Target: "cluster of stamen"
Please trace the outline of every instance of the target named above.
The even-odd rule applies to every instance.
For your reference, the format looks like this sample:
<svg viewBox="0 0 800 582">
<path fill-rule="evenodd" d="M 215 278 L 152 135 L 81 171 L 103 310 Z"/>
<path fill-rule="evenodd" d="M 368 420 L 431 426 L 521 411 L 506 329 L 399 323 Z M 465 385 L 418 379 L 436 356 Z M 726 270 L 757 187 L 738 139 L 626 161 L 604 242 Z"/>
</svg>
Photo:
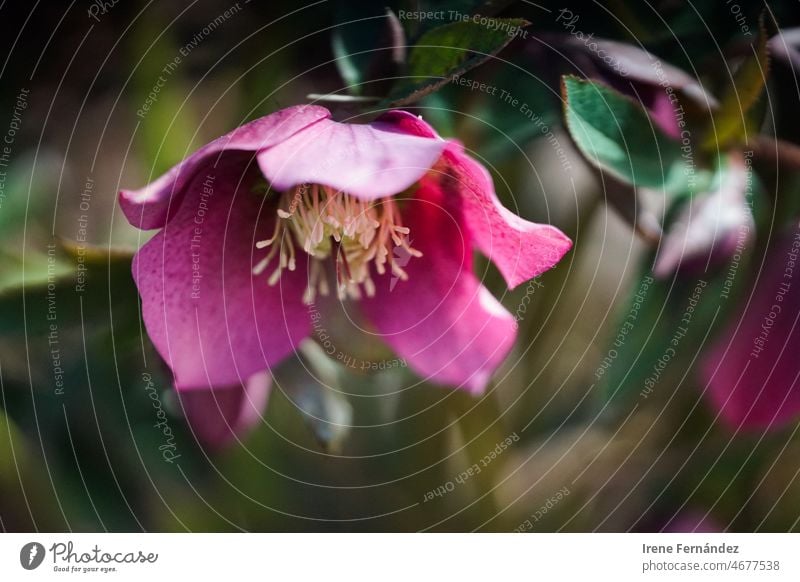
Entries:
<svg viewBox="0 0 800 582">
<path fill-rule="evenodd" d="M 272 237 L 256 242 L 257 249 L 270 249 L 267 255 L 253 269 L 253 274 L 260 275 L 277 259 L 267 281 L 272 286 L 279 281 L 284 268 L 294 272 L 297 266 L 296 253 L 298 247 L 310 256 L 307 286 L 302 299 L 307 304 L 313 302 L 317 294 L 328 295 L 330 291 L 324 263 L 332 257 L 336 268 L 337 294 L 340 299 L 362 297 L 362 290 L 368 296 L 375 295 L 375 285 L 371 277 L 370 265 L 380 275 L 390 272 L 401 280 L 409 278 L 399 257 L 418 257 L 422 254 L 410 246 L 409 229 L 402 225 L 397 202 L 391 198 L 365 201 L 325 186 L 313 184 L 303 184 L 281 194 L 278 204 L 277 218 Z"/>
</svg>

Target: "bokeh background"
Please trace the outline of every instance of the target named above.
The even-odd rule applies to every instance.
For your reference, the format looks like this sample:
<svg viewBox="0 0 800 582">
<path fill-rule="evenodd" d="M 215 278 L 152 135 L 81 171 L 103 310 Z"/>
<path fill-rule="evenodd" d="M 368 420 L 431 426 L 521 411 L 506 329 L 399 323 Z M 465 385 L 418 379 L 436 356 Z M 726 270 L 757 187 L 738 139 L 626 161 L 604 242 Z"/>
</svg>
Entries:
<svg viewBox="0 0 800 582">
<path fill-rule="evenodd" d="M 797 59 L 789 32 L 800 23 L 797 1 L 510 2 L 227 1 L 77 2 L 7 2 L 0 4 L 0 172 L 0 528 L 5 531 L 647 531 L 677 530 L 784 531 L 800 528 L 800 441 L 795 420 L 749 429 L 723 422 L 698 368 L 726 322 L 739 322 L 778 233 L 797 225 L 800 128 Z M 323 384 L 313 378 L 300 354 L 274 371 L 276 382 L 262 423 L 225 449 L 202 448 L 182 417 L 169 374 L 142 330 L 137 292 L 130 277 L 130 256 L 148 236 L 128 226 L 116 204 L 119 189 L 141 187 L 206 142 L 245 122 L 287 106 L 319 100 L 339 119 L 364 118 L 394 105 L 422 115 L 444 136 L 459 138 L 490 169 L 503 204 L 529 220 L 557 225 L 575 241 L 575 247 L 555 269 L 510 293 L 487 261 L 477 258 L 485 283 L 520 320 L 519 342 L 484 396 L 477 397 L 420 382 L 402 365 L 381 371 L 329 368 Z M 653 69 L 632 80 L 602 66 L 585 37 L 619 42 L 615 55 L 641 63 L 643 49 L 689 75 L 668 74 L 699 137 L 712 120 L 727 133 L 696 154 L 699 167 L 712 167 L 713 151 L 753 151 L 754 233 L 737 265 L 732 298 L 721 301 L 719 290 L 730 269 L 730 256 L 652 278 L 653 258 L 671 224 L 674 201 L 663 192 L 632 186 L 589 163 L 565 126 L 561 75 L 601 80 L 655 113 Z M 521 27 L 512 34 L 441 37 L 453 42 L 425 42 L 427 32 L 450 23 L 452 13 L 502 18 Z M 709 283 L 686 337 L 649 392 L 645 384 L 665 351 L 699 279 Z M 392 359 L 387 349 L 329 323 L 337 345 L 362 361 Z M 723 105 L 719 116 L 696 106 L 696 83 Z M 636 327 L 621 344 L 614 343 L 630 311 L 638 313 Z M 166 459 L 159 409 L 174 436 L 171 461 Z M 445 18 L 408 17 L 408 11 L 444 11 Z M 726 101 L 737 104 L 732 119 L 724 118 Z"/>
</svg>

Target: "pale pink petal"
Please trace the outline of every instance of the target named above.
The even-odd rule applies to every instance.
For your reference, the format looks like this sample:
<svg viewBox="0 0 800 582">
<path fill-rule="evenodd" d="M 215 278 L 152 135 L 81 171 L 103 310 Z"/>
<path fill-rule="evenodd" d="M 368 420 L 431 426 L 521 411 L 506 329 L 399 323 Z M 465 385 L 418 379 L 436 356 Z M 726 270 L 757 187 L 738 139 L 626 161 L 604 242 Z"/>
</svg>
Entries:
<svg viewBox="0 0 800 582">
<path fill-rule="evenodd" d="M 420 257 L 414 257 L 402 252 L 395 252 L 395 256 L 408 274 L 408 281 L 388 273 L 375 279 L 377 291 L 375 297 L 362 300 L 363 311 L 374 324 L 380 336 L 418 375 L 435 383 L 465 388 L 474 394 L 482 392 L 496 369 L 508 354 L 515 340 L 516 326 L 514 319 L 472 273 L 472 256 L 469 231 L 461 226 L 457 215 L 449 211 L 448 195 L 433 181 L 417 190 L 416 198 L 408 202 L 404 222 L 410 229 L 411 246 L 424 254 Z"/>
<path fill-rule="evenodd" d="M 235 385 L 278 362 L 292 352 L 296 344 L 309 334 L 309 318 L 301 299 L 307 278 L 304 256 L 301 252 L 296 272 L 285 272 L 276 286 L 267 285 L 268 272 L 255 278 L 251 271 L 267 250 L 255 250 L 255 241 L 270 237 L 275 218 L 274 207 L 262 208 L 263 195 L 250 190 L 259 175 L 257 168 L 246 165 L 248 154 L 226 153 L 216 166 L 209 166 L 195 176 L 185 202 L 164 229 L 143 246 L 134 259 L 133 273 L 141 295 L 144 321 L 151 340 L 173 371 L 177 389 L 203 389 L 213 386 Z M 203 190 L 210 184 L 210 195 Z"/>
<path fill-rule="evenodd" d="M 511 289 L 547 271 L 560 261 L 572 245 L 571 240 L 558 229 L 549 225 L 537 224 L 523 219 L 501 205 L 495 193 L 491 177 L 483 166 L 465 154 L 461 145 L 450 141 L 444 154 L 445 164 L 439 165 L 424 181 L 436 180 L 442 183 L 445 191 L 459 199 L 461 216 L 477 248 L 493 261 Z"/>
<path fill-rule="evenodd" d="M 761 430 L 779 427 L 800 417 L 800 368 L 797 363 L 800 350 L 800 284 L 793 280 L 797 276 L 800 257 L 800 233 L 783 236 L 769 251 L 769 262 L 760 276 L 746 311 L 739 317 L 735 317 L 705 358 L 702 370 L 713 406 L 720 411 L 722 420 L 732 429 Z"/>
<path fill-rule="evenodd" d="M 657 277 L 668 277 L 678 268 L 703 273 L 709 264 L 715 265 L 727 261 L 737 252 L 741 253 L 748 247 L 755 230 L 755 224 L 747 198 L 748 169 L 742 153 L 730 155 L 729 166 L 716 190 L 696 195 L 686 204 L 670 227 L 660 246 L 653 271 Z"/>
<path fill-rule="evenodd" d="M 420 179 L 440 157 L 445 145 L 444 140 L 407 133 L 402 124 L 394 124 L 391 117 L 369 124 L 349 124 L 326 120 L 321 121 L 281 143 L 258 154 L 258 162 L 264 175 L 276 190 L 283 191 L 303 183 L 318 183 L 369 200 L 394 195 L 407 189 Z"/>
<path fill-rule="evenodd" d="M 800 70 L 800 28 L 791 28 L 789 29 L 783 29 L 769 40 L 768 47 L 770 56 L 783 62 L 794 70 Z"/>
<path fill-rule="evenodd" d="M 220 448 L 243 436 L 252 429 L 262 420 L 262 416 L 267 404 L 271 383 L 271 374 L 265 371 L 253 375 L 242 385 L 220 387 L 204 390 L 188 390 L 178 391 L 179 397 L 186 419 L 199 442 L 212 449 Z"/>
<path fill-rule="evenodd" d="M 590 56 L 596 57 L 596 63 L 607 69 L 608 73 L 621 76 L 620 83 L 627 81 L 637 82 L 642 86 L 648 85 L 657 89 L 662 95 L 667 95 L 667 87 L 682 92 L 696 104 L 708 110 L 718 108 L 718 102 L 714 96 L 706 91 L 702 84 L 694 77 L 685 71 L 660 59 L 647 51 L 630 44 L 604 39 L 595 39 L 597 52 L 589 51 Z M 611 57 L 603 60 L 602 56 Z"/>
<path fill-rule="evenodd" d="M 121 190 L 119 199 L 122 210 L 131 224 L 142 229 L 153 229 L 162 227 L 177 211 L 180 206 L 187 185 L 191 183 L 198 170 L 204 166 L 213 162 L 214 157 L 225 151 L 256 151 L 274 146 L 307 127 L 330 116 L 328 110 L 318 106 L 305 105 L 290 107 L 248 123 L 213 141 L 199 149 L 159 178 L 138 190 Z"/>
</svg>

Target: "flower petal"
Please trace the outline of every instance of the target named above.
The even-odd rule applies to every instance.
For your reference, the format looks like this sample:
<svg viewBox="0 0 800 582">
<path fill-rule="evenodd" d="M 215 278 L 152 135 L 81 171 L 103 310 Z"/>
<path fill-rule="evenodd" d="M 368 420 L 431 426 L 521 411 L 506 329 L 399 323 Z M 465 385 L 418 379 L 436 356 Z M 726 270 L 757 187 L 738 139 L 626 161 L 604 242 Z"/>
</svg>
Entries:
<svg viewBox="0 0 800 582">
<path fill-rule="evenodd" d="M 648 85 L 644 85 L 637 88 L 637 96 L 641 99 L 651 118 L 659 128 L 670 137 L 676 140 L 680 139 L 681 130 L 675 110 L 675 106 L 670 99 L 670 95 L 665 92 L 661 87 Z"/>
<path fill-rule="evenodd" d="M 791 280 L 800 251 L 800 232 L 789 236 L 785 236 L 772 248 L 768 263 L 757 283 L 751 299 L 741 319 L 737 318 L 712 348 L 705 360 L 702 371 L 705 380 L 708 384 L 711 401 L 720 412 L 722 420 L 733 429 L 743 428 L 756 430 L 774 428 L 798 418 L 800 414 L 800 372 L 797 363 L 797 354 L 800 349 L 800 285 Z"/>
<path fill-rule="evenodd" d="M 187 199 L 166 227 L 141 248 L 134 259 L 133 272 L 142 300 L 144 321 L 151 339 L 174 373 L 176 388 L 184 389 L 234 385 L 277 362 L 292 352 L 294 346 L 308 334 L 309 317 L 301 301 L 307 275 L 305 261 L 299 263 L 295 272 L 285 271 L 277 286 L 268 286 L 267 273 L 254 278 L 252 268 L 267 252 L 255 250 L 255 242 L 271 236 L 275 215 L 267 208 L 259 219 L 263 197 L 250 191 L 249 186 L 259 175 L 254 165 L 247 167 L 248 154 L 228 153 L 213 167 L 200 171 L 187 189 Z"/>
<path fill-rule="evenodd" d="M 686 203 L 672 223 L 659 248 L 653 271 L 657 277 L 665 278 L 679 268 L 689 271 L 704 272 L 709 264 L 726 262 L 736 253 L 748 247 L 755 230 L 755 223 L 747 199 L 749 174 L 742 153 L 729 155 L 729 166 L 723 174 L 717 188 L 709 193 L 697 194 Z"/>
<path fill-rule="evenodd" d="M 119 199 L 122 210 L 131 224 L 142 229 L 153 229 L 163 227 L 180 206 L 187 185 L 191 183 L 199 168 L 214 161 L 213 157 L 224 151 L 255 151 L 274 146 L 307 127 L 330 116 L 329 110 L 318 106 L 305 105 L 290 107 L 248 123 L 213 141 L 198 150 L 157 179 L 139 190 L 121 190 Z"/>
<path fill-rule="evenodd" d="M 441 139 L 433 127 L 423 120 L 422 116 L 418 115 L 414 115 L 409 112 L 402 110 L 390 110 L 379 117 L 374 123 L 375 126 L 383 127 L 389 130 L 401 132 L 410 135 L 429 138 Z"/>
<path fill-rule="evenodd" d="M 272 148 L 258 153 L 258 161 L 264 175 L 279 192 L 303 183 L 322 184 L 367 200 L 394 195 L 408 188 L 420 179 L 440 157 L 445 145 L 442 139 L 423 137 L 409 133 L 403 123 L 395 123 L 389 117 L 369 124 L 349 124 L 326 120 L 321 121 Z"/>
<path fill-rule="evenodd" d="M 186 419 L 199 442 L 210 448 L 215 449 L 225 446 L 255 427 L 261 419 L 267 404 L 271 383 L 271 375 L 267 371 L 254 374 L 242 385 L 229 386 L 205 390 L 178 391 L 179 397 Z"/>
<path fill-rule="evenodd" d="M 492 374 L 510 351 L 516 336 L 516 323 L 513 318 L 473 274 L 470 233 L 461 227 L 457 215 L 448 210 L 447 195 L 436 182 L 429 181 L 416 192 L 416 198 L 407 203 L 405 225 L 410 228 L 410 245 L 424 254 L 420 258 L 396 252 L 394 257 L 408 274 L 407 281 L 389 273 L 376 278 L 376 296 L 362 301 L 364 312 L 374 324 L 382 338 L 402 357 L 417 374 L 436 383 L 464 387 L 476 394 L 484 390 Z"/>
<path fill-rule="evenodd" d="M 434 172 L 425 180 L 438 180 L 443 182 L 445 190 L 455 192 L 459 195 L 462 215 L 477 248 L 495 263 L 511 289 L 537 276 L 553 267 L 572 246 L 571 240 L 554 226 L 533 223 L 523 219 L 501 205 L 495 193 L 491 177 L 483 166 L 465 154 L 461 145 L 456 142 L 449 142 L 444 155 L 447 165 L 446 176 L 436 176 Z"/>
</svg>

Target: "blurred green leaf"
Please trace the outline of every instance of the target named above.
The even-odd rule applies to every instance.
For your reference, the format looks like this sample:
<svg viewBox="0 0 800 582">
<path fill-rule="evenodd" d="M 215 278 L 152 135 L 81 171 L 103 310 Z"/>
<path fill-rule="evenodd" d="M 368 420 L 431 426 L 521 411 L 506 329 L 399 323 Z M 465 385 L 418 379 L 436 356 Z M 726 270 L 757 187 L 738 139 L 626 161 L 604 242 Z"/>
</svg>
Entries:
<svg viewBox="0 0 800 582">
<path fill-rule="evenodd" d="M 27 253 L 24 258 L 19 256 L 10 254 L 0 251 L 0 264 L 4 265 L 0 273 L 0 303 L 5 297 L 20 293 L 24 287 L 32 287 L 37 288 L 47 284 L 48 277 L 61 278 L 73 273 L 73 266 L 61 258 L 55 255 L 49 256 L 45 253 L 33 251 Z"/>
<path fill-rule="evenodd" d="M 2 365 L 7 376 L 21 384 L 30 384 L 38 391 L 48 394 L 63 395 L 68 384 L 84 385 L 86 381 L 86 363 L 84 359 L 84 346 L 89 347 L 99 340 L 105 349 L 113 326 L 116 337 L 139 337 L 138 294 L 130 272 L 131 253 L 91 247 L 63 247 L 54 242 L 49 244 L 46 254 L 25 254 L 25 278 L 0 288 L 0 345 L 8 354 L 20 354 L 15 358 L 3 358 Z M 92 364 L 109 364 L 108 357 Z M 112 377 L 115 372 L 113 367 L 106 371 Z M 21 265 L 13 271 L 21 273 Z M 60 407 L 53 414 L 60 414 Z"/>
<path fill-rule="evenodd" d="M 422 35 L 410 52 L 408 63 L 407 77 L 399 81 L 388 98 L 388 104 L 392 106 L 407 105 L 438 89 L 455 78 L 481 64 L 502 50 L 514 38 L 508 32 L 529 25 L 527 21 L 520 19 L 492 19 L 492 27 L 471 20 L 452 23 L 435 28 Z"/>
<path fill-rule="evenodd" d="M 26 430 L 36 430 L 44 448 L 55 488 L 63 501 L 66 521 L 77 530 L 110 529 L 128 531 L 141 528 L 143 509 L 159 503 L 156 481 L 184 479 L 158 448 L 175 439 L 183 475 L 194 475 L 202 464 L 199 451 L 178 416 L 168 416 L 169 436 L 160 426 L 154 402 L 170 412 L 169 395 L 171 380 L 146 336 L 140 335 L 138 294 L 131 275 L 131 252 L 53 241 L 44 255 L 25 255 L 26 284 L 6 285 L 0 290 L 0 365 L 3 383 L 3 403 L 8 415 Z M 37 520 L 43 510 L 35 510 Z"/>
<path fill-rule="evenodd" d="M 80 328 L 83 324 L 95 323 L 105 327 L 112 314 L 117 323 L 138 323 L 138 294 L 130 271 L 133 252 L 68 243 L 60 244 L 52 241 L 44 252 L 29 252 L 24 260 L 20 257 L 6 257 L 3 261 L 8 261 L 15 267 L 6 271 L 0 279 L 0 319 L 3 323 L 0 337 L 22 333 L 23 328 L 30 335 L 46 335 L 54 324 L 60 328 Z"/>
<path fill-rule="evenodd" d="M 678 142 L 670 140 L 658 127 L 653 124 L 642 106 L 613 89 L 600 83 L 566 75 L 562 80 L 562 87 L 566 124 L 571 136 L 582 153 L 593 165 L 630 184 L 676 193 L 687 190 L 686 170 L 681 158 L 681 150 Z"/>
</svg>

